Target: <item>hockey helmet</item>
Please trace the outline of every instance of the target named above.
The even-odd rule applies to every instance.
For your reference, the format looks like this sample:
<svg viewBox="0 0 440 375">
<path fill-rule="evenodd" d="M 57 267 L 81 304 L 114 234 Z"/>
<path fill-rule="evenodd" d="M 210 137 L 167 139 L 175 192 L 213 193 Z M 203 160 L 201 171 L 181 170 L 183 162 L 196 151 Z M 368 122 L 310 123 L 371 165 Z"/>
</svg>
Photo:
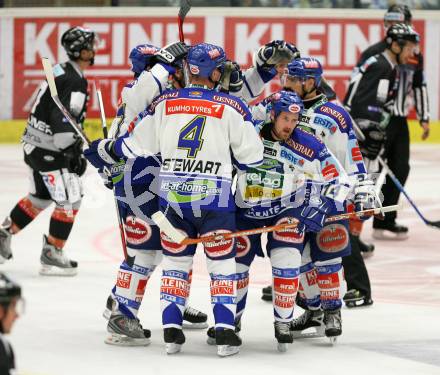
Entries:
<svg viewBox="0 0 440 375">
<path fill-rule="evenodd" d="M 129 58 L 131 62 L 132 66 L 131 70 L 137 75 L 141 74 L 150 64 L 152 56 L 159 50 L 159 48 L 150 44 L 140 44 L 133 48 L 130 53 Z"/>
<path fill-rule="evenodd" d="M 420 39 L 419 34 L 415 31 L 413 27 L 404 23 L 398 23 L 389 27 L 387 31 L 386 37 L 386 41 L 389 47 L 393 43 L 391 42 L 396 41 L 401 46 L 405 44 L 406 42 L 419 43 Z"/>
<path fill-rule="evenodd" d="M 275 119 L 281 112 L 285 112 L 296 113 L 301 114 L 304 109 L 303 102 L 299 96 L 295 92 L 287 91 L 280 91 L 273 94 L 271 99 L 272 109 L 274 111 Z"/>
<path fill-rule="evenodd" d="M 13 298 L 17 297 L 21 297 L 21 287 L 16 283 L 10 279 L 4 274 L 0 272 L 0 305 L 7 305 L 11 302 Z"/>
<path fill-rule="evenodd" d="M 412 15 L 410 10 L 408 6 L 403 4 L 392 4 L 388 9 L 384 16 L 384 21 L 385 27 L 389 27 L 390 26 L 389 22 L 397 22 L 402 23 L 411 24 L 412 20 Z"/>
<path fill-rule="evenodd" d="M 189 50 L 187 60 L 191 74 L 200 76 L 208 78 L 217 67 L 222 72 L 226 59 L 226 55 L 224 51 L 221 47 L 214 45 L 206 43 L 201 43 L 191 47 Z"/>
<path fill-rule="evenodd" d="M 76 26 L 69 29 L 62 35 L 61 42 L 62 45 L 66 51 L 67 55 L 72 59 L 78 59 L 82 50 L 95 50 L 95 43 L 97 38 L 97 34 L 91 30 L 77 26 Z"/>
<path fill-rule="evenodd" d="M 298 59 L 292 60 L 287 66 L 287 75 L 297 77 L 304 79 L 309 78 L 315 78 L 315 86 L 319 86 L 323 72 L 322 66 L 320 61 L 315 58 L 311 57 L 303 57 Z"/>
</svg>

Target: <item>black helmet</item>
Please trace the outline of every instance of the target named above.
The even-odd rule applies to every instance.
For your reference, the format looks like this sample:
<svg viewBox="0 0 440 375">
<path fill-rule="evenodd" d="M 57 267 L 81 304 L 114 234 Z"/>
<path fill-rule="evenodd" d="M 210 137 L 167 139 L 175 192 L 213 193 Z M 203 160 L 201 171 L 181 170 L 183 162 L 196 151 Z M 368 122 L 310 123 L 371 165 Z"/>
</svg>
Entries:
<svg viewBox="0 0 440 375">
<path fill-rule="evenodd" d="M 63 34 L 61 39 L 61 43 L 66 51 L 69 58 L 74 59 L 78 59 L 82 50 L 93 50 L 96 35 L 92 30 L 77 26 L 69 29 Z"/>
<path fill-rule="evenodd" d="M 402 45 L 403 45 L 407 42 L 419 43 L 420 38 L 418 33 L 414 30 L 412 26 L 403 23 L 399 23 L 393 25 L 388 28 L 386 37 L 386 41 L 389 47 L 393 43 L 391 42 L 395 41 Z"/>
<path fill-rule="evenodd" d="M 5 275 L 1 273 L 0 274 L 0 305 L 9 305 L 9 304 L 13 298 L 17 297 L 21 297 L 21 287 L 16 283 L 11 280 Z"/>
<path fill-rule="evenodd" d="M 384 23 L 389 22 L 402 22 L 407 24 L 411 24 L 412 20 L 412 15 L 410 10 L 408 6 L 407 5 L 399 4 L 392 4 L 388 9 L 384 16 Z"/>
</svg>

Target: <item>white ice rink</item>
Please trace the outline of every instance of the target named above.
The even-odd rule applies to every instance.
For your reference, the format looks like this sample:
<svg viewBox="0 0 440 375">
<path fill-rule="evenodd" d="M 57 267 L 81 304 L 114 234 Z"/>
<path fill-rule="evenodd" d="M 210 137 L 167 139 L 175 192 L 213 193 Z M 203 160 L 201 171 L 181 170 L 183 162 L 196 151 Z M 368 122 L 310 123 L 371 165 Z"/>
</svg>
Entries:
<svg viewBox="0 0 440 375">
<path fill-rule="evenodd" d="M 376 242 L 376 255 L 367 261 L 373 290 L 374 306 L 353 310 L 343 309 L 343 335 L 333 348 L 325 338 L 296 341 L 286 354 L 277 352 L 273 331 L 271 305 L 260 300 L 261 288 L 271 281 L 268 260 L 258 259 L 251 270 L 251 282 L 247 310 L 243 319 L 243 345 L 239 355 L 223 359 L 217 358 L 215 347 L 207 346 L 205 331 L 186 331 L 187 341 L 180 354 L 169 356 L 165 354 L 160 321 L 159 300 L 159 271 L 151 278 L 139 316 L 144 326 L 152 330 L 152 343 L 149 347 L 133 348 L 116 347 L 105 345 L 106 323 L 101 315 L 108 294 L 114 282 L 121 255 L 111 192 L 103 187 L 95 171 L 90 166 L 85 178 L 86 195 L 66 249 L 72 258 L 79 261 L 79 275 L 73 278 L 47 278 L 38 275 L 42 236 L 48 229 L 50 209 L 43 213 L 25 230 L 13 238 L 14 259 L 0 268 L 21 283 L 27 303 L 25 315 L 17 321 L 10 339 L 15 349 L 19 373 L 28 375 L 83 374 L 204 374 L 295 374 L 386 374 L 413 375 L 440 374 L 440 231 L 425 226 L 405 200 L 403 211 L 399 214 L 400 222 L 410 227 L 410 239 L 404 242 Z M 440 220 L 440 146 L 412 146 L 412 167 L 407 190 L 428 218 Z M 1 220 L 27 191 L 27 177 L 20 146 L 0 146 L 0 216 Z M 210 313 L 208 281 L 203 254 L 196 254 L 190 305 Z M 369 240 L 371 229 L 368 223 L 364 239 Z"/>
</svg>

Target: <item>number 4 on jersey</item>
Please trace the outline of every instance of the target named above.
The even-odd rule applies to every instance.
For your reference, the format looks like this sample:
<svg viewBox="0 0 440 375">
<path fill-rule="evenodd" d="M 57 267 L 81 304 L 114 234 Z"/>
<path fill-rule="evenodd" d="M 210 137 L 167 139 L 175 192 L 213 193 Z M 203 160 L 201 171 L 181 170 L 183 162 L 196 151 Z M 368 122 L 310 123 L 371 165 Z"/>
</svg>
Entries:
<svg viewBox="0 0 440 375">
<path fill-rule="evenodd" d="M 178 145 L 178 149 L 183 149 L 188 151 L 187 158 L 196 158 L 198 151 L 200 151 L 203 145 L 202 133 L 203 133 L 206 120 L 206 116 L 197 116 L 183 127 L 179 134 Z"/>
</svg>

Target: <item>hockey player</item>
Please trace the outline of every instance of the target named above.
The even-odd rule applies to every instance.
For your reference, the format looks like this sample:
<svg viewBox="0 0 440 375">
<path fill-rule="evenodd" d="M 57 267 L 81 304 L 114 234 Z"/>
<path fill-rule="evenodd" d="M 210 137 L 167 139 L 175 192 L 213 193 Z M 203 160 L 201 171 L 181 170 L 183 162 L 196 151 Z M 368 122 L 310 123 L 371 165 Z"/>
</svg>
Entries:
<svg viewBox="0 0 440 375">
<path fill-rule="evenodd" d="M 286 74 L 282 76 L 282 83 L 284 87 L 295 92 L 303 98 L 306 114 L 300 118 L 300 126 L 316 135 L 336 157 L 350 177 L 350 185 L 354 187 L 354 200 L 356 211 L 372 208 L 380 206 L 380 201 L 375 192 L 373 182 L 368 178 L 353 128 L 349 114 L 340 106 L 327 100 L 326 96 L 319 91 L 323 71 L 320 61 L 314 58 L 307 57 L 295 60 L 288 64 Z M 299 333 L 317 320 L 321 323 L 325 314 L 326 336 L 335 337 L 341 334 L 340 309 L 345 291 L 345 282 L 342 276 L 341 258 L 349 254 L 350 250 L 348 227 L 348 220 L 325 225 L 322 230 L 317 233 L 309 233 L 306 237 L 305 246 L 302 261 L 298 301 L 307 311 L 291 325 L 295 335 Z M 331 294 L 332 285 L 335 290 Z M 320 323 L 318 327 L 323 328 Z"/>
<path fill-rule="evenodd" d="M 82 155 L 82 142 L 51 98 L 47 83 L 43 82 L 30 113 L 23 137 L 24 160 L 28 167 L 31 180 L 29 194 L 17 203 L 3 223 L 0 229 L 0 260 L 4 261 L 12 257 L 10 244 L 12 236 L 18 233 L 34 220 L 39 213 L 54 202 L 55 208 L 51 217 L 48 236 L 43 235 L 43 246 L 40 259 L 42 266 L 39 274 L 71 276 L 77 274 L 77 262 L 69 259 L 63 249 L 70 233 L 83 196 L 80 177 L 84 174 L 87 164 L 86 160 Z M 94 63 L 96 37 L 93 31 L 79 27 L 72 27 L 62 35 L 61 42 L 70 60 L 54 67 L 55 80 L 61 101 L 78 123 L 82 123 L 85 119 L 87 99 L 87 81 L 82 71 Z"/>
<path fill-rule="evenodd" d="M 149 345 L 150 331 L 142 328 L 137 316 L 148 281 L 162 257 L 159 228 L 151 224 L 150 216 L 158 210 L 158 198 L 156 194 L 154 182 L 160 168 L 160 157 L 140 157 L 126 162 L 122 160 L 112 168 L 113 174 L 111 181 L 106 181 L 107 185 L 114 186 L 116 196 L 126 236 L 126 258 L 120 265 L 116 283 L 107 302 L 107 308 L 103 315 L 109 320 L 107 328 L 110 335 L 105 343 L 124 346 Z M 162 50 L 149 44 L 139 45 L 132 50 L 129 57 L 131 61 L 135 80 L 125 86 L 122 91 L 116 117 L 113 122 L 110 132 L 112 138 L 125 134 L 131 121 L 152 102 L 153 98 L 168 89 L 170 84 L 179 88 L 182 78 L 181 71 L 178 66 L 187 53 L 187 47 L 181 43 L 173 43 Z M 207 315 L 190 307 L 186 307 L 183 316 L 186 328 L 206 328 Z M 139 201 L 145 195 L 146 199 Z M 166 60 L 161 56 L 168 56 Z"/>
<path fill-rule="evenodd" d="M 419 41 L 419 36 L 412 27 L 403 23 L 399 23 L 391 26 L 387 31 L 385 51 L 367 59 L 359 68 L 355 68 L 344 102 L 352 117 L 365 136 L 365 140 L 360 141 L 361 151 L 364 156 L 369 172 L 372 173 L 378 171 L 377 158 L 386 140 L 386 131 L 390 117 L 396 102 L 396 96 L 399 89 L 402 75 L 400 70 L 401 64 L 407 64 L 412 57 Z M 371 288 L 367 270 L 358 248 L 354 246 L 352 256 L 344 258 L 344 264 L 349 292 L 345 298 L 348 303 L 354 303 L 353 306 L 371 304 Z M 360 224 L 355 229 L 360 233 Z"/>
<path fill-rule="evenodd" d="M 426 139 L 429 135 L 429 114 L 427 86 L 424 71 L 423 54 L 418 51 L 405 62 L 399 62 L 399 81 L 398 92 L 392 108 L 390 121 L 386 129 L 386 139 L 384 147 L 385 151 L 383 156 L 390 168 L 404 186 L 409 173 L 409 159 L 410 153 L 407 117 L 410 108 L 409 101 L 410 96 L 414 97 L 417 116 L 423 129 L 422 140 Z M 385 213 L 385 220 L 373 220 L 373 238 L 407 239 L 408 228 L 402 225 L 396 224 L 396 212 Z M 386 29 L 397 23 L 404 23 L 411 26 L 412 18 L 411 12 L 407 5 L 393 4 L 384 15 L 384 25 Z M 400 192 L 392 181 L 388 178 L 382 188 L 382 192 L 384 196 L 384 205 L 395 205 L 398 201 Z M 387 38 L 371 46 L 363 52 L 357 65 L 359 67 L 372 56 L 382 53 L 387 47 Z"/>
<path fill-rule="evenodd" d="M 20 308 L 23 304 L 23 300 L 21 298 L 21 289 L 19 285 L 12 281 L 4 274 L 0 273 L 0 374 L 5 375 L 11 375 L 15 374 L 15 358 L 13 350 L 10 344 L 3 335 L 5 334 L 9 334 L 15 321 L 20 316 Z"/>
<path fill-rule="evenodd" d="M 260 135 L 264 140 L 264 160 L 262 165 L 251 169 L 238 177 L 238 188 L 240 192 L 237 196 L 237 227 L 242 230 L 287 223 L 297 218 L 301 220 L 300 226 L 293 230 L 280 230 L 268 234 L 267 252 L 272 264 L 274 320 L 275 333 L 279 351 L 286 351 L 289 343 L 293 343 L 293 337 L 289 329 L 293 316 L 294 303 L 298 287 L 299 276 L 304 239 L 304 226 L 310 231 L 319 231 L 323 226 L 326 215 L 341 208 L 349 188 L 348 177 L 342 167 L 324 145 L 314 136 L 296 127 L 304 105 L 296 93 L 280 91 L 265 101 L 270 108 L 270 121 L 261 123 Z M 236 326 L 238 331 L 246 302 L 249 279 L 249 268 L 255 256 L 263 256 L 260 235 L 239 238 L 236 262 L 237 262 L 238 296 Z M 207 334 L 212 338 L 214 333 L 211 329 Z"/>
<path fill-rule="evenodd" d="M 263 146 L 254 129 L 250 113 L 247 108 L 240 100 L 213 90 L 220 79 L 225 61 L 225 54 L 221 47 L 205 43 L 201 43 L 190 48 L 187 59 L 191 74 L 189 88 L 167 92 L 157 98 L 130 129 L 128 134 L 113 141 L 109 140 L 95 141 L 86 153 L 88 159 L 98 168 L 102 163 L 113 164 L 118 158 L 161 153 L 162 164 L 159 176 L 159 193 L 161 209 L 173 225 L 190 237 L 235 231 L 234 204 L 231 191 L 231 153 L 236 162 L 244 167 L 262 163 Z M 236 251 L 234 240 L 205 242 L 208 269 L 211 279 L 211 298 L 216 324 L 218 355 L 227 356 L 238 352 L 241 341 L 234 331 L 234 323 L 236 304 L 235 255 Z M 182 329 L 182 318 L 187 296 L 188 279 L 196 246 L 178 245 L 163 235 L 162 240 L 164 259 L 162 263 L 161 303 L 166 351 L 170 354 L 180 351 L 185 339 Z"/>
</svg>

